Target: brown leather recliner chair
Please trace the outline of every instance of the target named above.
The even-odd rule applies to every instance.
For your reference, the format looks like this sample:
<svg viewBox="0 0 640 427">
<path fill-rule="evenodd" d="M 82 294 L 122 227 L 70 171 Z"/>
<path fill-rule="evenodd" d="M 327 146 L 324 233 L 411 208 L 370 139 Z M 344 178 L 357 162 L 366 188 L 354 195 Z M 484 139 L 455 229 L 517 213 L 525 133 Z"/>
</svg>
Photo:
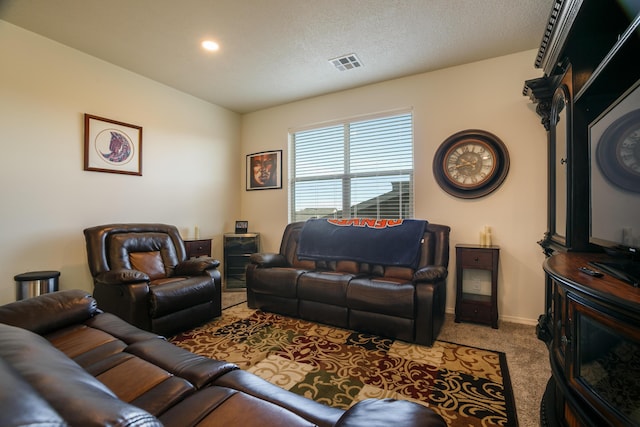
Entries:
<svg viewBox="0 0 640 427">
<path fill-rule="evenodd" d="M 89 268 L 94 280 L 94 296 L 101 310 L 112 313 L 140 328 L 167 336 L 189 329 L 221 315 L 221 277 L 218 269 L 219 261 L 204 257 L 187 259 L 184 243 L 175 226 L 162 224 L 109 224 L 84 229 Z"/>
</svg>

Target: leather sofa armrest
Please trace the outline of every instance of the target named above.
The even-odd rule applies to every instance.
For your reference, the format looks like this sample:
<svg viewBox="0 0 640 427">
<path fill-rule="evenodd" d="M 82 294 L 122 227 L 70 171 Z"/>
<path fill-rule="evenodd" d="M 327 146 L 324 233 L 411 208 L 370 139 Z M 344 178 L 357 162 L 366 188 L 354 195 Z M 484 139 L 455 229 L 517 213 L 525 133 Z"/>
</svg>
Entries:
<svg viewBox="0 0 640 427">
<path fill-rule="evenodd" d="M 431 409 L 416 403 L 402 400 L 386 399 L 367 399 L 357 403 L 345 412 L 336 424 L 336 427 L 386 427 L 390 426 L 399 427 L 443 427 L 447 426 L 443 418 Z"/>
<path fill-rule="evenodd" d="M 184 378 L 199 389 L 213 382 L 220 377 L 232 371 L 239 369 L 237 365 L 229 362 L 214 359 L 196 354 L 163 340 L 157 339 L 151 339 L 136 342 L 128 346 L 126 352 L 139 357 L 169 372 L 178 377 Z"/>
<path fill-rule="evenodd" d="M 448 271 L 445 267 L 441 266 L 427 266 L 420 269 L 415 272 L 413 278 L 414 282 L 433 283 L 446 279 L 448 275 Z"/>
<path fill-rule="evenodd" d="M 258 265 L 259 268 L 284 267 L 288 266 L 287 262 L 284 256 L 280 254 L 274 253 L 255 253 L 250 255 L 250 262 L 254 264 Z"/>
<path fill-rule="evenodd" d="M 149 282 L 150 278 L 147 274 L 137 270 L 123 269 L 114 269 L 116 270 L 111 270 L 100 273 L 94 278 L 96 284 L 107 285 L 117 285 L 134 283 L 145 282 Z"/>
<path fill-rule="evenodd" d="M 250 372 L 240 369 L 221 375 L 212 385 L 239 391 L 282 407 L 310 421 L 312 425 L 324 427 L 333 427 L 343 414 L 343 410 L 320 403 L 273 384 Z"/>
<path fill-rule="evenodd" d="M 10 303 L 0 307 L 0 322 L 26 329 L 41 335 L 68 325 L 83 322 L 99 312 L 95 299 L 86 292 L 81 290 L 64 290 Z"/>
<path fill-rule="evenodd" d="M 175 274 L 181 276 L 195 276 L 204 274 L 207 270 L 212 269 L 216 269 L 220 265 L 220 261 L 212 258 L 206 257 L 195 258 L 189 259 L 179 263 L 175 268 Z"/>
</svg>

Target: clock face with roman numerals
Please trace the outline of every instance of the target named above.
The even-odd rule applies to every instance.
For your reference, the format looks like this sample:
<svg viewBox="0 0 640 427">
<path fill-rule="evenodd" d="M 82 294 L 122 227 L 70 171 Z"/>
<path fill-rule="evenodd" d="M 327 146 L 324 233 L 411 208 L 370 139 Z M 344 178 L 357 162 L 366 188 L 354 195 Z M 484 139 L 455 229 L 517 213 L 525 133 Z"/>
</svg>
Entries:
<svg viewBox="0 0 640 427">
<path fill-rule="evenodd" d="M 497 171 L 496 167 L 497 155 L 494 149 L 487 143 L 481 140 L 468 139 L 459 141 L 451 146 L 444 155 L 443 162 L 443 170 L 452 185 L 457 186 L 462 189 L 473 188 L 482 185 L 491 179 Z"/>
<path fill-rule="evenodd" d="M 597 162 L 604 176 L 611 182 L 620 188 L 631 192 L 640 193 L 640 108 L 626 114 L 615 121 L 606 129 L 598 143 L 596 150 Z"/>
<path fill-rule="evenodd" d="M 475 198 L 483 196 L 495 190 L 503 181 L 508 171 L 509 165 L 509 157 L 505 146 L 496 136 L 482 130 L 469 130 L 456 133 L 443 142 L 436 153 L 433 164 L 434 176 L 441 187 L 448 193 L 461 198 Z"/>
<path fill-rule="evenodd" d="M 631 173 L 640 176 L 640 127 L 632 132 L 630 132 L 624 140 L 620 141 L 618 149 L 618 153 L 622 166 Z"/>
</svg>

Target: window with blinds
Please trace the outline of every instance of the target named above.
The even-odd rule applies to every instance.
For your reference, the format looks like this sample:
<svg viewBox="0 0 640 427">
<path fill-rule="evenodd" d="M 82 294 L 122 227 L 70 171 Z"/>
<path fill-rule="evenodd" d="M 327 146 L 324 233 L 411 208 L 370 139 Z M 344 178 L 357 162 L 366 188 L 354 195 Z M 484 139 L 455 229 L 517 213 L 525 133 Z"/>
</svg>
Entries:
<svg viewBox="0 0 640 427">
<path fill-rule="evenodd" d="M 312 218 L 413 218 L 413 134 L 412 113 L 396 115 L 365 120 L 342 123 L 326 127 L 299 131 L 291 134 L 290 207 L 291 222 L 302 221 Z"/>
</svg>

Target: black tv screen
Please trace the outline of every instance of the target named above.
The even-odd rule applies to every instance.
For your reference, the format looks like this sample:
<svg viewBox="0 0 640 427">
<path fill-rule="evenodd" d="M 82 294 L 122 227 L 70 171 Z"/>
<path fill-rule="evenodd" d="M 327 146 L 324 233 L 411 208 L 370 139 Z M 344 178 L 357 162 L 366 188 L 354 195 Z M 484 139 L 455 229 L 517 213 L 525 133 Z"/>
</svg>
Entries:
<svg viewBox="0 0 640 427">
<path fill-rule="evenodd" d="M 631 255 L 637 254 L 640 249 L 640 80 L 619 98 L 589 125 L 590 179 L 590 243 Z"/>
</svg>

